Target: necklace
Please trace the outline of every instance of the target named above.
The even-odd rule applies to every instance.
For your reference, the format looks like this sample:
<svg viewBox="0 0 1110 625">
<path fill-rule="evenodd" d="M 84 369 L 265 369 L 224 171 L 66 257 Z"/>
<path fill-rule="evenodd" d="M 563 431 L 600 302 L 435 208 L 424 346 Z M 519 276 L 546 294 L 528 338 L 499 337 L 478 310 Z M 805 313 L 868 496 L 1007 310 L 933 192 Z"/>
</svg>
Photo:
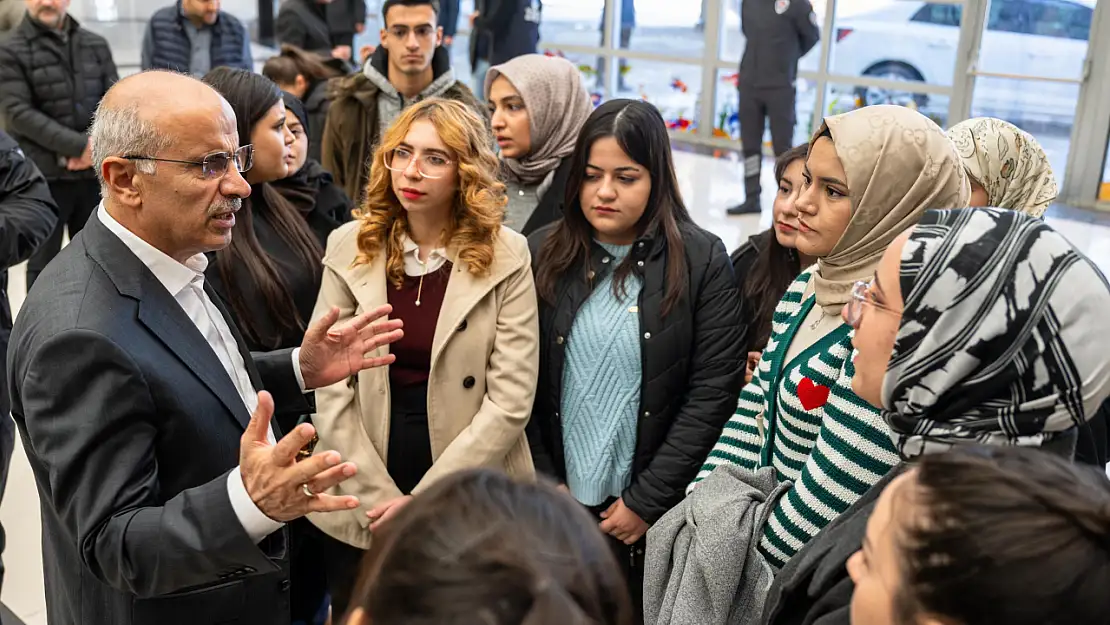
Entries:
<svg viewBox="0 0 1110 625">
<path fill-rule="evenodd" d="M 427 263 L 419 258 L 419 252 L 417 252 L 417 261 L 422 265 L 423 269 L 418 285 L 418 292 L 416 298 L 415 304 L 418 308 L 421 304 L 421 300 L 422 286 L 424 278 L 427 274 Z"/>
</svg>

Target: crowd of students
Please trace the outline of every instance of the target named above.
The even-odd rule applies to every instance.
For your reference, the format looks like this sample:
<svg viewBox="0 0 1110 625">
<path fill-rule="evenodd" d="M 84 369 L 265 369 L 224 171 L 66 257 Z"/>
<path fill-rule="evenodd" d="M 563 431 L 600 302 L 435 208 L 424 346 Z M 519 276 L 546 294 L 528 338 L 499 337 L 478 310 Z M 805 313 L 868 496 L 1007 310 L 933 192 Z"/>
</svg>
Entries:
<svg viewBox="0 0 1110 625">
<path fill-rule="evenodd" d="M 258 73 L 218 66 L 203 78 L 234 110 L 238 146 L 254 146 L 230 245 L 214 253 L 205 273 L 252 352 L 297 348 L 313 322 L 337 313 L 339 323 L 388 304 L 404 335 L 375 354 L 395 360 L 316 391 L 313 407 L 278 414 L 285 433 L 310 420 L 318 436 L 304 456 L 336 453 L 359 468 L 327 494 L 358 497 L 357 509 L 313 514 L 290 525 L 293 622 L 334 622 L 396 624 L 849 623 L 863 625 L 1104 622 L 1110 615 L 1110 485 L 1099 471 L 1107 462 L 1106 410 L 1110 373 L 1100 317 L 1110 305 L 1110 287 L 1101 271 L 1042 219 L 1057 190 L 1046 156 L 1030 135 L 999 119 L 972 119 L 945 131 L 907 107 L 875 106 L 827 118 L 809 143 L 784 152 L 776 162 L 773 226 L 733 250 L 694 222 L 679 190 L 666 124 L 653 105 L 634 99 L 592 105 L 575 66 L 563 59 L 528 54 L 495 65 L 483 76 L 483 102 L 451 70 L 432 0 L 388 0 L 381 46 L 349 76 L 335 49 L 323 56 L 288 45 Z"/>
</svg>

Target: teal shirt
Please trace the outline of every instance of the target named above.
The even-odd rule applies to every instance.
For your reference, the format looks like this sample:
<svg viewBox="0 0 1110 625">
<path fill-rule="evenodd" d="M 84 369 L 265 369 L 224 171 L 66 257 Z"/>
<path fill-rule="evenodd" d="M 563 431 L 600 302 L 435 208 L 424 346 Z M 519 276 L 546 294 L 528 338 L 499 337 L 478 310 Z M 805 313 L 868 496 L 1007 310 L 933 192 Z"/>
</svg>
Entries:
<svg viewBox="0 0 1110 625">
<path fill-rule="evenodd" d="M 642 370 L 638 303 L 643 284 L 639 276 L 631 275 L 625 280 L 623 297 L 613 294 L 613 269 L 629 254 L 631 246 L 600 245 L 611 255 L 607 273 L 596 285 L 575 316 L 566 346 L 561 403 L 562 427 L 568 489 L 577 500 L 588 506 L 600 505 L 612 497 L 619 497 L 630 484 L 636 444 Z"/>
</svg>

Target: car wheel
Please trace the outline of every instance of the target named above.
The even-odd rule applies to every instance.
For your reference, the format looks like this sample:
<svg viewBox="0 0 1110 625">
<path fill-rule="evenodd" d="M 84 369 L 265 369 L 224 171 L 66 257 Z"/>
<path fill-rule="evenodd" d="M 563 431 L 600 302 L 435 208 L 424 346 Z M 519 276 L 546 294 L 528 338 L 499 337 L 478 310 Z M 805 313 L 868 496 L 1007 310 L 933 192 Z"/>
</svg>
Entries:
<svg viewBox="0 0 1110 625">
<path fill-rule="evenodd" d="M 856 94 L 864 105 L 892 104 L 902 106 L 908 106 L 912 104 L 919 109 L 925 106 L 929 100 L 927 95 L 901 90 L 862 86 L 856 89 Z M 895 62 L 884 62 L 875 65 L 865 71 L 864 76 L 894 81 L 912 81 L 919 82 L 924 79 L 919 72 L 911 66 Z"/>
</svg>

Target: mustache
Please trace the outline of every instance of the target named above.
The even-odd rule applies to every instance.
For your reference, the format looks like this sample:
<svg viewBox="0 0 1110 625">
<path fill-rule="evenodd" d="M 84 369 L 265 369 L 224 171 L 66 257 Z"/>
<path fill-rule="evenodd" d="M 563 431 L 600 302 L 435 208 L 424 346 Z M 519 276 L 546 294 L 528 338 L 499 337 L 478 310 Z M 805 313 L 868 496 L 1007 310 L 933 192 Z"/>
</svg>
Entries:
<svg viewBox="0 0 1110 625">
<path fill-rule="evenodd" d="M 225 199 L 213 205 L 209 208 L 208 215 L 210 217 L 231 212 L 238 211 L 242 205 L 242 198 L 234 198 L 232 199 Z"/>
</svg>

